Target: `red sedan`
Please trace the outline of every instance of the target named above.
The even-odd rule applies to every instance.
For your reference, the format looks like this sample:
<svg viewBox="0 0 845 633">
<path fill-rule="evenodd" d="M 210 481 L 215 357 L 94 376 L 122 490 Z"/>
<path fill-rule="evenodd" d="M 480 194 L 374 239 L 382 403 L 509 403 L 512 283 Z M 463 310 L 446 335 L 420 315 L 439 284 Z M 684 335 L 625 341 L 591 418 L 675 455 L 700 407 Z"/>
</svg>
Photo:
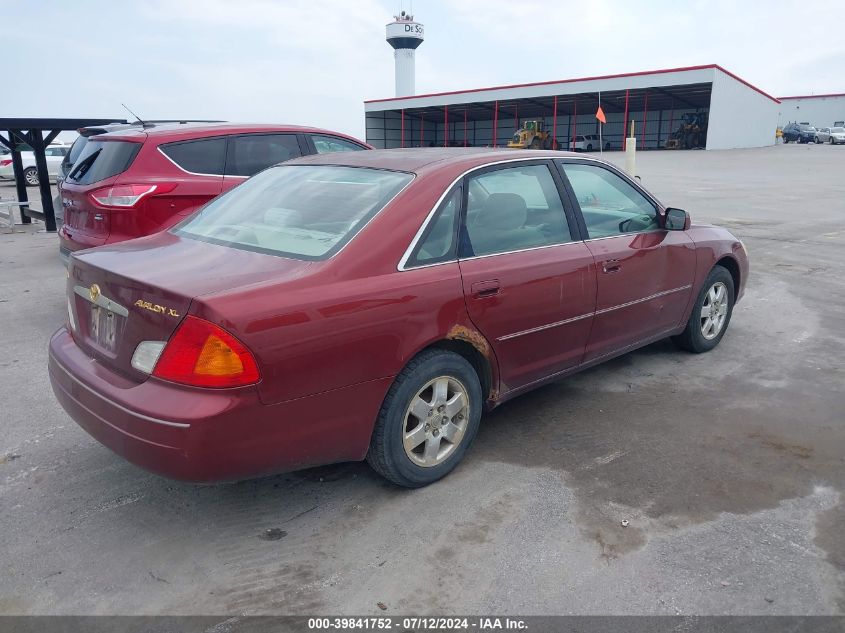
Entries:
<svg viewBox="0 0 845 633">
<path fill-rule="evenodd" d="M 721 342 L 746 282 L 749 266 L 743 244 L 721 227 L 692 225 L 685 211 L 665 207 L 635 181 L 602 160 L 560 152 L 444 149 L 355 152 L 306 157 L 267 169 L 215 200 L 168 232 L 74 254 L 68 270 L 68 322 L 51 339 L 49 369 L 54 392 L 66 411 L 96 439 L 135 464 L 170 477 L 198 481 L 235 480 L 334 462 L 366 459 L 378 472 L 399 485 L 418 487 L 442 478 L 458 464 L 477 432 L 482 412 L 533 388 L 668 336 L 691 352 L 706 352 Z"/>
</svg>

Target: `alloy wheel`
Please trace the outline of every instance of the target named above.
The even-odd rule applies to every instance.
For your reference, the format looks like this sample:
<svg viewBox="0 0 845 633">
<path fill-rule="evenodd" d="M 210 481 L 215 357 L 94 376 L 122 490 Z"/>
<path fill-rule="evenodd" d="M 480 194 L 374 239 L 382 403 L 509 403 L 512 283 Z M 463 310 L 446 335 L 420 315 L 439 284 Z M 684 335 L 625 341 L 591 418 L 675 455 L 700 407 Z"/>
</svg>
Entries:
<svg viewBox="0 0 845 633">
<path fill-rule="evenodd" d="M 724 326 L 727 317 L 729 305 L 728 292 L 726 285 L 721 282 L 717 282 L 710 288 L 706 294 L 702 305 L 700 314 L 701 320 L 701 332 L 703 337 L 709 341 L 719 335 Z"/>
<path fill-rule="evenodd" d="M 403 443 L 406 455 L 414 464 L 424 467 L 432 467 L 441 464 L 453 454 L 464 437 L 469 420 L 469 400 L 465 386 L 456 378 L 449 376 L 440 376 L 429 381 L 411 400 L 405 414 L 403 429 Z"/>
<path fill-rule="evenodd" d="M 28 185 L 34 186 L 39 184 L 39 181 L 37 172 L 33 170 L 28 170 L 24 175 L 25 180 Z"/>
</svg>

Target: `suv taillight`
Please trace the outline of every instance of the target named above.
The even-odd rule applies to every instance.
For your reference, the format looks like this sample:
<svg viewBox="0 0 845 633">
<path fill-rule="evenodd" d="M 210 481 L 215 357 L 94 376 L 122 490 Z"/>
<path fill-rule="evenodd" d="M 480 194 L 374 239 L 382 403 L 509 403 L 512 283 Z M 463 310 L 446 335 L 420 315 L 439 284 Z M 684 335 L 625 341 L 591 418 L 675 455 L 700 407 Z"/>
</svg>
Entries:
<svg viewBox="0 0 845 633">
<path fill-rule="evenodd" d="M 260 375 L 255 359 L 252 354 L 239 340 L 217 325 L 194 316 L 188 315 L 165 346 L 152 371 L 153 376 L 174 382 L 199 387 L 236 387 L 250 385 L 259 381 Z"/>
<path fill-rule="evenodd" d="M 13 162 L 11 159 L 3 159 L 5 160 L 0 160 L 0 167 L 4 167 L 7 166 Z"/>
<path fill-rule="evenodd" d="M 173 190 L 177 185 L 170 183 L 164 184 L 160 183 L 155 185 L 145 184 L 122 184 L 105 187 L 95 190 L 89 194 L 95 203 L 101 206 L 124 208 L 129 208 L 134 206 L 144 197 L 154 193 L 159 194 L 166 193 Z"/>
</svg>

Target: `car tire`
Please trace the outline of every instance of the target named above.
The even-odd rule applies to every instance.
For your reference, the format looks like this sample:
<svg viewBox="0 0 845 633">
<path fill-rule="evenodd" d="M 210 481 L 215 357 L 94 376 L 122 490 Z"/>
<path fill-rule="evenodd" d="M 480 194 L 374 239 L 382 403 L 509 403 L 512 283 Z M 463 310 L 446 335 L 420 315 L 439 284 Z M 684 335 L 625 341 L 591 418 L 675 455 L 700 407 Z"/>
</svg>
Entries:
<svg viewBox="0 0 845 633">
<path fill-rule="evenodd" d="M 480 421 L 483 403 L 482 390 L 478 375 L 472 365 L 460 355 L 444 350 L 433 349 L 422 352 L 408 363 L 395 379 L 384 400 L 375 425 L 366 459 L 374 470 L 397 485 L 410 488 L 422 487 L 440 479 L 453 470 L 461 460 L 476 435 Z"/>
<path fill-rule="evenodd" d="M 717 346 L 727 330 L 733 310 L 735 291 L 733 278 L 728 270 L 717 264 L 710 272 L 700 291 L 685 329 L 681 334 L 673 337 L 673 341 L 682 349 L 695 353 L 708 352 Z"/>
<path fill-rule="evenodd" d="M 829 139 L 829 143 L 832 145 L 835 145 L 835 140 L 833 136 L 832 135 Z"/>
<path fill-rule="evenodd" d="M 34 167 L 29 167 L 24 170 L 23 176 L 26 186 L 34 187 L 39 185 L 39 179 L 37 169 Z"/>
<path fill-rule="evenodd" d="M 591 151 L 593 150 L 593 146 L 592 144 L 588 144 L 586 149 L 588 150 L 586 151 Z"/>
<path fill-rule="evenodd" d="M 608 142 L 606 142 L 604 148 L 606 150 L 610 150 L 611 146 L 612 145 Z"/>
<path fill-rule="evenodd" d="M 816 144 L 820 144 L 821 142 L 818 137 L 819 136 L 815 136 L 814 139 L 814 143 Z"/>
</svg>

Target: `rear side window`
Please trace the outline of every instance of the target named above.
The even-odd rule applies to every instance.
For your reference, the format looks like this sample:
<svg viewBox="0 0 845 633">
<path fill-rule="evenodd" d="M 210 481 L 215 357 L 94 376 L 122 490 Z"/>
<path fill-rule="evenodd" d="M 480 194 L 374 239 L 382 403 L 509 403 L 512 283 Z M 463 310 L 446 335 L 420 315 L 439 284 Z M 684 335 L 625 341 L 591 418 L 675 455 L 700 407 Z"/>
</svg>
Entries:
<svg viewBox="0 0 845 633">
<path fill-rule="evenodd" d="M 140 143 L 121 141 L 97 141 L 91 140 L 84 147 L 68 176 L 70 181 L 80 184 L 90 184 L 120 174 L 128 168 L 137 155 L 141 147 Z"/>
<path fill-rule="evenodd" d="M 73 143 L 65 159 L 65 164 L 70 165 L 75 162 L 88 142 L 88 138 L 80 135 Z"/>
<path fill-rule="evenodd" d="M 230 138 L 226 167 L 226 175 L 251 176 L 272 165 L 300 156 L 301 151 L 295 134 L 255 134 L 253 135 L 235 136 Z"/>
<path fill-rule="evenodd" d="M 560 197 L 549 168 L 545 165 L 529 165 L 495 170 L 470 177 L 468 184 L 468 195 L 464 233 L 461 240 L 461 257 L 503 253 L 568 242 L 571 238 Z"/>
<path fill-rule="evenodd" d="M 173 143 L 162 145 L 159 149 L 178 166 L 184 170 L 195 174 L 222 175 L 224 166 L 226 147 L 226 137 L 218 137 Z"/>
<path fill-rule="evenodd" d="M 454 246 L 457 222 L 459 218 L 462 194 L 462 188 L 457 186 L 443 202 L 432 220 L 428 225 L 406 267 L 425 265 L 448 261 L 455 258 L 455 250 Z"/>
<path fill-rule="evenodd" d="M 311 136 L 318 154 L 347 151 L 359 151 L 364 150 L 367 148 L 341 138 L 323 135 L 313 135 Z"/>
</svg>

